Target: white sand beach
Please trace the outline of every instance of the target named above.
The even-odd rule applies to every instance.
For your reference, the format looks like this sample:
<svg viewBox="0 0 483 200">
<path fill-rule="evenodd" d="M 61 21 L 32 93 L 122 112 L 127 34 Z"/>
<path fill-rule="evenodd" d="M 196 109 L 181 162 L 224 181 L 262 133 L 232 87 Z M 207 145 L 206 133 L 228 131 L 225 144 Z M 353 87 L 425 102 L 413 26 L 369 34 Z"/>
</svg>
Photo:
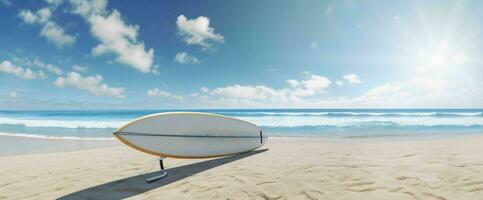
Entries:
<svg viewBox="0 0 483 200">
<path fill-rule="evenodd" d="M 169 175 L 162 180 L 148 184 L 143 180 L 154 175 L 158 169 L 157 158 L 122 145 L 111 147 L 65 152 L 7 156 L 0 156 L 0 199 L 119 199 L 123 198 L 144 199 L 481 199 L 483 195 L 483 136 L 461 136 L 461 137 L 435 140 L 415 140 L 397 141 L 393 140 L 343 139 L 297 138 L 271 138 L 268 144 L 258 151 L 236 156 L 211 159 L 188 160 L 180 159 L 166 159 L 165 163 Z"/>
</svg>

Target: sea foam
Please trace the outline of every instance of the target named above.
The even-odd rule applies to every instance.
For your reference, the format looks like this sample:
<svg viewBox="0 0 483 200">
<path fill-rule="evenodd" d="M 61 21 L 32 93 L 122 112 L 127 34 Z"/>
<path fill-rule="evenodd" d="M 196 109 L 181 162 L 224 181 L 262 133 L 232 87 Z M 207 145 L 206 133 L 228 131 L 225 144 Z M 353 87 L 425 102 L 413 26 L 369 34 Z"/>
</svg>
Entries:
<svg viewBox="0 0 483 200">
<path fill-rule="evenodd" d="M 93 120 L 72 120 L 46 119 L 30 119 L 20 118 L 4 117 L 0 117 L 0 124 L 19 125 L 29 127 L 47 127 L 70 128 L 116 128 L 121 126 L 128 121 L 118 121 L 101 119 Z"/>
<path fill-rule="evenodd" d="M 0 136 L 22 137 L 29 138 L 43 139 L 62 140 L 103 140 L 101 141 L 110 140 L 115 140 L 115 138 L 111 137 L 84 137 L 64 136 L 52 136 L 36 134 L 15 133 L 8 133 L 0 132 Z"/>
</svg>

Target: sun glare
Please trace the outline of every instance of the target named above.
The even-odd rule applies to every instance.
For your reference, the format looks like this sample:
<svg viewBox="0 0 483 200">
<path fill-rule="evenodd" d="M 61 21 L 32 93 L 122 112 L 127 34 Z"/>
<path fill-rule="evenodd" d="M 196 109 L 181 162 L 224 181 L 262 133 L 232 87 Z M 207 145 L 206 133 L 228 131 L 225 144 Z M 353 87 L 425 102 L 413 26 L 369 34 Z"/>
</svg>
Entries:
<svg viewBox="0 0 483 200">
<path fill-rule="evenodd" d="M 422 5 L 417 5 L 418 11 L 414 18 L 404 17 L 399 18 L 395 24 L 399 32 L 401 37 L 396 39 L 397 45 L 401 45 L 403 54 L 401 57 L 406 59 L 402 61 L 400 66 L 412 76 L 428 78 L 456 79 L 461 76 L 467 75 L 465 69 L 471 68 L 476 58 L 473 52 L 476 45 L 473 41 L 477 36 L 473 35 L 478 31 L 473 30 L 472 21 L 468 21 L 464 16 L 464 7 L 459 3 L 454 3 L 454 5 L 443 14 L 426 8 Z"/>
<path fill-rule="evenodd" d="M 418 63 L 418 71 L 419 71 L 428 75 L 443 75 L 447 73 L 452 69 L 461 65 L 465 63 L 466 57 L 464 52 L 460 51 L 454 51 L 448 40 L 444 39 L 439 41 L 436 45 L 431 45 L 425 48 L 421 48 L 417 53 Z"/>
</svg>

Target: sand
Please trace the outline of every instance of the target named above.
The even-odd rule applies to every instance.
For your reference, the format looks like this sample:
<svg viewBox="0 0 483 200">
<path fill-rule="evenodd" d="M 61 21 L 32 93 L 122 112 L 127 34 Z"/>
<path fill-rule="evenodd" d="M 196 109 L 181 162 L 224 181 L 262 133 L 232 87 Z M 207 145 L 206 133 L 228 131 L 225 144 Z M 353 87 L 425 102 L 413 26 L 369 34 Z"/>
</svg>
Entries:
<svg viewBox="0 0 483 200">
<path fill-rule="evenodd" d="M 0 199 L 118 199 L 122 198 L 145 199 L 358 199 L 483 199 L 483 136 L 462 136 L 461 137 L 435 140 L 386 140 L 338 139 L 334 140 L 307 138 L 272 138 L 262 150 L 242 155 L 208 160 L 204 159 L 196 160 L 167 159 L 165 163 L 169 174 L 165 179 L 149 184 L 145 183 L 144 179 L 154 175 L 158 167 L 156 157 L 142 153 L 125 146 L 119 146 L 70 152 L 9 156 L 0 156 Z"/>
<path fill-rule="evenodd" d="M 45 153 L 52 152 L 62 152 L 75 151 L 89 149 L 106 147 L 113 146 L 118 146 L 122 144 L 113 138 L 115 140 L 76 140 L 44 139 L 10 136 L 3 136 L 0 131 L 0 156 L 5 156 L 23 154 Z"/>
</svg>

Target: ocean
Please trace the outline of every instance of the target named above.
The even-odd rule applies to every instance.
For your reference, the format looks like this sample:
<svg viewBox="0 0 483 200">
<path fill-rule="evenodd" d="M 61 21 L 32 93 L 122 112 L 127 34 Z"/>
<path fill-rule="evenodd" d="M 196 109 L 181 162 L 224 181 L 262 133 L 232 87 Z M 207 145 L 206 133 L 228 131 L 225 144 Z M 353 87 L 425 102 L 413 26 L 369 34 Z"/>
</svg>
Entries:
<svg viewBox="0 0 483 200">
<path fill-rule="evenodd" d="M 483 134 L 483 109 L 221 109 L 216 110 L 60 110 L 38 111 L 0 111 L 0 135 L 39 138 L 61 139 L 68 140 L 113 140 L 112 132 L 118 127 L 138 117 L 159 112 L 184 111 L 206 112 L 225 115 L 252 122 L 262 127 L 267 134 L 272 137 L 312 137 L 345 138 L 396 137 L 414 137 L 421 136 L 430 137 L 467 134 Z"/>
</svg>

